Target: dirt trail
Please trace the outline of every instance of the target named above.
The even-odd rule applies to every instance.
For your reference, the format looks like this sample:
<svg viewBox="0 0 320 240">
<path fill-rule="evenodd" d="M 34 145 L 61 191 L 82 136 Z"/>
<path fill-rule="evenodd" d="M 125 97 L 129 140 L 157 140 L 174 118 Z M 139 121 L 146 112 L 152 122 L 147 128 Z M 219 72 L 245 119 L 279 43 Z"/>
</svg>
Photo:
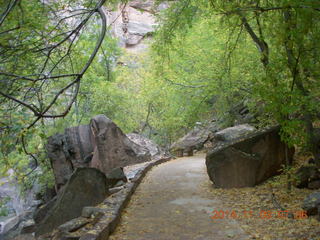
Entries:
<svg viewBox="0 0 320 240">
<path fill-rule="evenodd" d="M 114 233 L 109 239 L 114 240 L 191 240 L 247 239 L 248 237 L 235 221 L 231 219 L 211 220 L 212 211 L 222 209 L 222 203 L 207 190 L 212 187 L 206 172 L 205 161 L 204 154 L 199 156 L 180 158 L 160 165 L 153 168 L 147 175 L 137 189 L 130 202 L 124 212 L 121 222 Z"/>
</svg>

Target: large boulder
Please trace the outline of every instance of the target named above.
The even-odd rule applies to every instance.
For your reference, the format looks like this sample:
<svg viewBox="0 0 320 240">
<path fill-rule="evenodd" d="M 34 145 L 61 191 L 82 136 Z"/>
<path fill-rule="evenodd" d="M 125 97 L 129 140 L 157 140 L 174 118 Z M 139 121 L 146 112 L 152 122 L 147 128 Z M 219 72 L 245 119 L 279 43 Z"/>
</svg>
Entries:
<svg viewBox="0 0 320 240">
<path fill-rule="evenodd" d="M 47 212 L 45 217 L 37 224 L 36 229 L 36 235 L 38 236 L 47 233 L 51 231 L 60 225 L 72 219 L 80 216 L 82 211 L 83 207 L 90 206 L 94 206 L 102 202 L 108 195 L 107 181 L 105 174 L 97 169 L 91 168 L 77 168 L 74 173 L 70 178 L 65 186 L 60 191 L 54 204 Z"/>
<path fill-rule="evenodd" d="M 103 172 L 107 174 L 113 169 L 117 167 L 123 167 L 131 164 L 144 162 L 150 160 L 150 155 L 146 149 L 141 147 L 130 140 L 121 130 L 115 123 L 103 115 L 99 115 L 91 119 L 90 125 L 93 136 L 94 141 L 93 146 L 95 146 L 91 163 L 90 161 L 90 166 L 100 169 Z"/>
<path fill-rule="evenodd" d="M 121 130 L 118 126 L 104 115 L 99 115 L 92 118 L 89 125 L 83 125 L 75 127 L 67 128 L 63 134 L 59 134 L 49 137 L 46 148 L 54 173 L 57 189 L 60 189 L 68 180 L 75 169 L 81 167 L 91 167 L 96 168 L 107 174 L 115 168 L 143 162 L 150 160 L 150 155 L 147 149 L 140 146 L 131 141 Z"/>
<path fill-rule="evenodd" d="M 207 171 L 210 178 L 216 187 L 226 188 L 241 187 L 251 187 L 262 182 L 272 176 L 279 174 L 283 164 L 285 164 L 286 146 L 281 140 L 279 133 L 279 127 L 275 127 L 249 134 L 248 134 L 237 139 L 234 139 L 230 142 L 225 142 L 212 149 L 207 153 L 206 160 Z M 294 149 L 288 149 L 288 155 L 289 161 L 291 161 L 294 153 Z"/>
</svg>

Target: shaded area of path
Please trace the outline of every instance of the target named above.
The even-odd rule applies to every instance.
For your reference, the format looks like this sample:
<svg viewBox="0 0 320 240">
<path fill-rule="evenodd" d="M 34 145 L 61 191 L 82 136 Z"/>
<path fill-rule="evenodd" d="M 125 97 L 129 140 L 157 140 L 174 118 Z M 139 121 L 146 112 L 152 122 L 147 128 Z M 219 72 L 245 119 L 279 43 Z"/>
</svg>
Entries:
<svg viewBox="0 0 320 240">
<path fill-rule="evenodd" d="M 111 240 L 195 240 L 229 239 L 249 239 L 246 235 L 235 221 L 231 219 L 211 220 L 212 211 L 222 209 L 222 204 L 219 199 L 211 195 L 209 189 L 212 187 L 206 172 L 204 155 L 195 157 L 181 158 L 159 165 L 153 168 L 146 176 L 136 191 L 127 207 L 124 211 L 121 222 L 114 233 L 110 237 Z"/>
</svg>

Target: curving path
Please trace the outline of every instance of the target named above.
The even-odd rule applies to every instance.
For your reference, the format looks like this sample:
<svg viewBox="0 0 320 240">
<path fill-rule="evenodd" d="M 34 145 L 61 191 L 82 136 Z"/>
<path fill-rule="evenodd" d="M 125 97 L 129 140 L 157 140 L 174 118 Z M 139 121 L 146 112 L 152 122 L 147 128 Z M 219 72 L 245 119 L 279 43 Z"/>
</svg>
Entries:
<svg viewBox="0 0 320 240">
<path fill-rule="evenodd" d="M 248 239 L 248 237 L 234 220 L 229 219 L 215 220 L 211 220 L 212 211 L 222 209 L 222 203 L 214 196 L 210 192 L 211 184 L 206 172 L 205 161 L 204 155 L 200 155 L 193 157 L 179 158 L 155 167 L 149 172 L 140 184 L 127 207 L 124 211 L 121 221 L 116 230 L 110 237 L 111 240 L 193 240 Z"/>
</svg>

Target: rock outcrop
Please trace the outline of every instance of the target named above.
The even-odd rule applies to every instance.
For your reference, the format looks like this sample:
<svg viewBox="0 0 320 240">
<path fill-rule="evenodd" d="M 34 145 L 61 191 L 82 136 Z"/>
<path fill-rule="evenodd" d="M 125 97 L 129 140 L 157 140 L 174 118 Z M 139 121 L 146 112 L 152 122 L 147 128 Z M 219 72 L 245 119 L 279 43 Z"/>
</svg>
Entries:
<svg viewBox="0 0 320 240">
<path fill-rule="evenodd" d="M 107 13 L 107 22 L 111 24 L 111 32 L 114 37 L 118 38 L 120 46 L 124 47 L 128 50 L 135 52 L 141 52 L 149 46 L 143 41 L 151 35 L 152 35 L 155 30 L 157 26 L 155 14 L 164 9 L 168 7 L 168 3 L 162 3 L 159 5 L 155 4 L 155 0 L 148 0 L 144 1 L 130 1 L 126 4 L 120 4 L 116 10 L 112 9 L 104 9 Z"/>
<path fill-rule="evenodd" d="M 56 200 L 51 208 L 47 212 L 45 216 L 36 227 L 36 235 L 38 236 L 47 233 L 51 231 L 55 228 L 68 221 L 72 219 L 80 216 L 83 208 L 87 206 L 94 206 L 102 202 L 108 195 L 108 189 L 106 175 L 97 169 L 91 168 L 77 168 L 73 175 L 70 178 L 67 183 L 59 193 Z"/>
<path fill-rule="evenodd" d="M 49 138 L 46 149 L 53 168 L 57 189 L 60 189 L 67 181 L 75 169 L 82 167 L 95 167 L 107 175 L 112 169 L 150 160 L 150 155 L 148 150 L 132 142 L 121 130 L 118 126 L 109 119 L 103 115 L 98 115 L 91 119 L 90 124 L 65 129 L 64 134 L 57 134 Z"/>
<path fill-rule="evenodd" d="M 272 176 L 279 174 L 283 164 L 285 164 L 286 146 L 280 139 L 278 126 L 270 129 L 255 132 L 245 136 L 243 136 L 230 142 L 223 142 L 219 145 L 207 153 L 206 160 L 207 171 L 210 178 L 216 187 L 226 188 L 241 187 L 250 187 L 260 183 Z M 293 159 L 294 149 L 288 149 L 288 155 L 289 161 Z"/>
</svg>

